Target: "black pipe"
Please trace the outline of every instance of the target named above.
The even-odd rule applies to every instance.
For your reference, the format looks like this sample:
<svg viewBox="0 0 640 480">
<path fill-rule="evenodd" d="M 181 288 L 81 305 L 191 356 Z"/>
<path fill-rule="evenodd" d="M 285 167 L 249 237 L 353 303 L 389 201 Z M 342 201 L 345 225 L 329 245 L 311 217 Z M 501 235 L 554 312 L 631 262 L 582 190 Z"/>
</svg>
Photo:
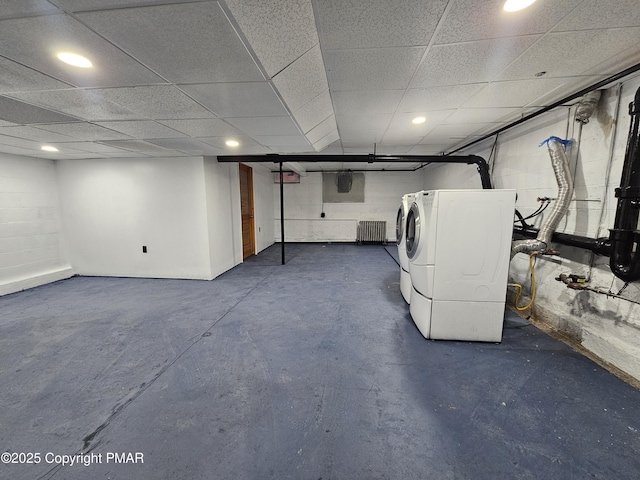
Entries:
<svg viewBox="0 0 640 480">
<path fill-rule="evenodd" d="M 308 162 L 315 163 L 322 162 L 326 163 L 333 162 L 351 162 L 384 163 L 416 162 L 427 163 L 453 163 L 476 164 L 481 178 L 481 184 L 484 189 L 492 189 L 488 165 L 484 158 L 477 155 L 379 155 L 375 154 L 361 155 L 326 155 L 304 154 L 281 155 L 275 154 L 265 154 L 263 155 L 222 155 L 217 157 L 218 161 L 222 163 L 227 162 L 282 163 L 283 161 L 298 162 Z"/>
<path fill-rule="evenodd" d="M 611 250 L 610 265 L 612 272 L 619 278 L 627 282 L 632 282 L 640 279 L 640 231 L 638 231 L 638 221 L 640 213 L 640 139 L 639 135 L 640 125 L 640 88 L 637 89 L 634 100 L 629 106 L 629 113 L 631 117 L 630 127 L 621 179 L 620 187 L 615 190 L 615 195 L 618 199 L 614 228 L 610 229 Z"/>
<path fill-rule="evenodd" d="M 283 177 L 283 164 L 281 161 L 279 164 L 280 174 L 279 178 L 280 182 L 280 213 L 281 219 L 280 223 L 281 229 L 281 255 L 282 259 L 281 261 L 283 266 L 285 263 L 285 249 L 284 226 L 284 200 Z"/>
<path fill-rule="evenodd" d="M 596 239 L 577 235 L 557 232 L 554 232 L 552 236 L 552 241 L 560 244 L 589 250 L 599 255 L 610 256 L 611 244 L 608 237 L 604 237 Z M 514 234 L 529 238 L 536 238 L 539 231 L 537 228 L 524 229 L 515 225 L 513 230 Z"/>
</svg>

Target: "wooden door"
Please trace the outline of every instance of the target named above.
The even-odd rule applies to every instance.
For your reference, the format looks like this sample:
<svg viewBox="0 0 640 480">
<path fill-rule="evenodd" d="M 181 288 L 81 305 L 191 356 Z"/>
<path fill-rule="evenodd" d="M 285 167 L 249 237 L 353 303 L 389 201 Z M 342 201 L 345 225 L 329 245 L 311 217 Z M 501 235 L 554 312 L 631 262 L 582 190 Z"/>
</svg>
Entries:
<svg viewBox="0 0 640 480">
<path fill-rule="evenodd" d="M 255 254 L 254 216 L 253 188 L 252 175 L 252 168 L 241 163 L 239 166 L 241 205 L 242 234 L 243 244 L 243 259 Z"/>
</svg>

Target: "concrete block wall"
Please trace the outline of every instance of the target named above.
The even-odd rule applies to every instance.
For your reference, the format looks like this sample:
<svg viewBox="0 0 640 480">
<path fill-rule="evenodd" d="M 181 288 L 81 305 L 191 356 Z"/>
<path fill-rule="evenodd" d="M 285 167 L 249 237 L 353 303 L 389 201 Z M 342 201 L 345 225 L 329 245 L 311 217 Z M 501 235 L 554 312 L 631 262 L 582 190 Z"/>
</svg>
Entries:
<svg viewBox="0 0 640 480">
<path fill-rule="evenodd" d="M 395 241 L 395 222 L 402 195 L 422 189 L 422 174 L 415 172 L 365 172 L 365 203 L 323 203 L 322 173 L 311 173 L 302 177 L 299 184 L 284 184 L 285 216 L 285 240 L 289 242 L 352 242 L 356 240 L 358 222 L 362 220 L 386 220 L 387 241 L 391 242 Z M 275 240 L 280 242 L 280 221 L 279 184 L 274 184 L 273 189 L 274 202 Z M 324 210 L 325 218 L 320 216 Z"/>
<path fill-rule="evenodd" d="M 73 272 L 65 254 L 64 240 L 60 223 L 60 212 L 55 163 L 51 160 L 30 158 L 0 153 L 0 295 L 11 293 L 72 276 Z"/>
<path fill-rule="evenodd" d="M 574 198 L 557 231 L 596 238 L 606 236 L 614 221 L 616 208 L 615 189 L 619 185 L 629 128 L 628 106 L 640 84 L 640 77 L 633 77 L 604 91 L 597 110 L 589 123 L 582 127 L 574 121 L 575 105 L 560 107 L 500 134 L 494 147 L 494 137 L 460 153 L 476 153 L 489 160 L 494 188 L 515 188 L 518 193 L 517 208 L 525 216 L 538 208 L 537 198 L 544 196 L 555 197 L 558 190 L 546 147 L 537 146 L 551 135 L 573 140 L 567 151 L 575 184 Z M 554 244 L 557 255 L 536 257 L 535 272 L 537 291 L 532 308 L 523 312 L 569 339 L 577 346 L 635 379 L 640 380 L 640 303 L 640 285 L 637 281 L 627 286 L 610 272 L 608 257 L 596 256 L 585 250 Z M 424 188 L 480 188 L 479 178 L 460 179 L 455 165 L 434 165 L 424 169 Z M 519 253 L 511 262 L 510 281 L 524 285 L 525 293 L 518 302 L 524 306 L 530 299 L 529 257 Z M 562 273 L 573 273 L 589 278 L 588 285 L 595 289 L 616 294 L 624 288 L 621 299 L 593 292 L 573 290 L 555 279 Z M 544 214 L 530 221 L 539 227 L 545 220 Z M 509 288 L 509 299 L 513 306 L 515 289 Z"/>
</svg>

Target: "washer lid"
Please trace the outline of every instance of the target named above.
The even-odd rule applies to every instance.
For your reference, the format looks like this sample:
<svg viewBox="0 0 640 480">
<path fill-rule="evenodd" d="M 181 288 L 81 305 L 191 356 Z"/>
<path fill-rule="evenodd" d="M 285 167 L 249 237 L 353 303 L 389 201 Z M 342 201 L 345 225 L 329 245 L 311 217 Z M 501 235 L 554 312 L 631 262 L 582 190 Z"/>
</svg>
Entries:
<svg viewBox="0 0 640 480">
<path fill-rule="evenodd" d="M 408 258 L 413 259 L 417 252 L 420 239 L 420 224 L 421 226 L 420 214 L 418 205 L 414 202 L 410 209 L 406 219 L 405 236 L 406 250 Z"/>
</svg>

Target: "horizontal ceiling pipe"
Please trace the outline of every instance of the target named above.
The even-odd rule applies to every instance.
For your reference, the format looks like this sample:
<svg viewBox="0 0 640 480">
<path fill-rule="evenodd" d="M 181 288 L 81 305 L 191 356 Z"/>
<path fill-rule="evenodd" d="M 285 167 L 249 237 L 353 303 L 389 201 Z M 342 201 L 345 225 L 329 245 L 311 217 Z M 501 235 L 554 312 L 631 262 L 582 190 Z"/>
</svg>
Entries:
<svg viewBox="0 0 640 480">
<path fill-rule="evenodd" d="M 284 155 L 272 154 L 263 155 L 222 155 L 217 157 L 219 162 L 266 163 L 292 162 L 331 163 L 393 163 L 408 162 L 431 163 L 453 163 L 476 164 L 481 178 L 481 184 L 484 189 L 492 189 L 487 161 L 483 158 L 477 155 L 379 155 L 375 154 L 361 155 L 329 155 L 301 154 Z"/>
<path fill-rule="evenodd" d="M 271 163 L 288 162 L 329 163 L 333 162 L 372 163 L 418 162 L 469 163 L 467 164 L 477 163 L 479 157 L 475 155 L 452 155 L 448 156 L 438 155 L 390 155 L 368 154 L 341 154 L 329 155 L 307 154 L 288 154 L 284 155 L 274 154 L 257 154 L 255 155 L 221 155 L 217 157 L 219 162 L 236 162 Z"/>
<path fill-rule="evenodd" d="M 354 173 L 379 172 L 391 173 L 398 172 L 415 172 L 416 170 L 415 168 L 409 169 L 389 169 L 374 168 L 370 169 L 350 169 L 348 170 Z M 307 173 L 336 173 L 343 170 L 333 169 L 335 170 L 307 170 Z M 277 171 L 272 170 L 273 173 Z"/>
<path fill-rule="evenodd" d="M 640 70 L 640 63 L 604 79 L 558 101 L 494 131 L 479 138 L 469 143 L 455 149 L 446 154 L 449 155 L 457 153 L 485 140 L 534 118 L 546 112 L 578 98 L 592 91 L 608 85 Z"/>
</svg>

